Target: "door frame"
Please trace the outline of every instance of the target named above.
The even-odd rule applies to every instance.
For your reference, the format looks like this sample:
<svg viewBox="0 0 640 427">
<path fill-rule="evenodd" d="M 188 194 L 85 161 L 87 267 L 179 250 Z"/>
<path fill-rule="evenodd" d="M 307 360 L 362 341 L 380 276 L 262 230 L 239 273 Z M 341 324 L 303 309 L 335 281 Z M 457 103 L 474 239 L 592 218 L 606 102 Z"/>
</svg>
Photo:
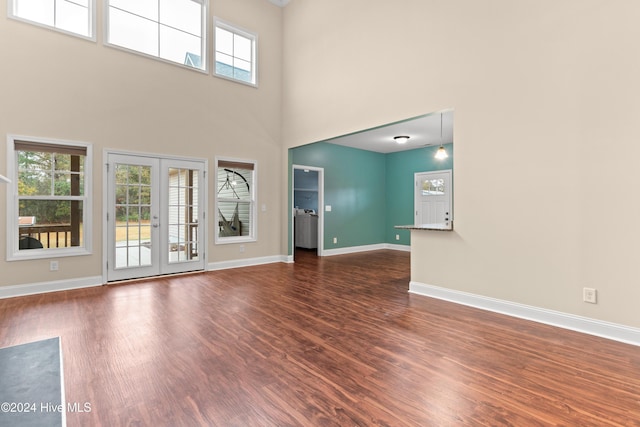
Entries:
<svg viewBox="0 0 640 427">
<path fill-rule="evenodd" d="M 102 222 L 102 284 L 108 284 L 108 268 L 107 268 L 109 249 L 108 244 L 109 238 L 108 234 L 109 230 L 107 219 L 109 208 L 108 187 L 109 183 L 108 179 L 108 160 L 110 155 L 118 155 L 142 157 L 175 161 L 187 161 L 203 163 L 204 167 L 202 185 L 198 188 L 202 191 L 203 229 L 201 236 L 202 253 L 204 269 L 201 271 L 206 271 L 208 263 L 208 225 L 209 219 L 207 214 L 208 210 L 208 158 L 181 156 L 123 150 L 103 148 L 102 205 L 102 210 L 101 214 Z"/>
<path fill-rule="evenodd" d="M 324 168 L 318 167 L 293 164 L 291 170 L 291 203 L 289 207 L 290 229 L 291 257 L 293 260 L 295 253 L 295 237 L 294 232 L 295 210 L 294 202 L 295 182 L 295 170 L 308 170 L 318 172 L 318 240 L 317 256 L 324 256 Z"/>
</svg>

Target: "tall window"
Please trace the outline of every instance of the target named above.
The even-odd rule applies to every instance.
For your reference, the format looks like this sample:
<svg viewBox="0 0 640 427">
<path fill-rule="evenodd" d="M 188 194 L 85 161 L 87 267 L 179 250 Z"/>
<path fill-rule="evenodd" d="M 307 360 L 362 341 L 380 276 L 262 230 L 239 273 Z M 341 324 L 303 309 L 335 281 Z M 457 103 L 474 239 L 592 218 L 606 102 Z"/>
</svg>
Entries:
<svg viewBox="0 0 640 427">
<path fill-rule="evenodd" d="M 95 15 L 95 0 L 9 0 L 9 17 L 52 28 L 58 30 L 87 38 L 94 39 Z"/>
<path fill-rule="evenodd" d="M 206 38 L 208 0 L 108 0 L 108 27 L 107 43 L 185 66 L 202 70 L 207 70 L 206 53 L 207 49 Z"/>
<path fill-rule="evenodd" d="M 88 225 L 90 204 L 90 198 L 87 191 L 90 181 L 89 169 L 91 154 L 91 148 L 88 144 L 70 143 L 29 138 L 19 138 L 9 137 L 9 149 L 13 152 L 9 159 L 9 169 L 12 173 L 13 188 L 8 201 L 8 259 L 19 259 L 74 255 L 88 253 L 90 231 Z"/>
<path fill-rule="evenodd" d="M 216 201 L 218 230 L 216 234 L 216 243 L 229 243 L 255 240 L 256 220 L 255 198 L 256 166 L 255 162 L 248 162 L 229 159 L 218 159 L 216 163 L 217 169 L 217 194 Z"/>
<path fill-rule="evenodd" d="M 257 36 L 253 34 L 216 19 L 215 22 L 215 75 L 253 85 L 257 85 L 256 58 L 256 48 Z"/>
</svg>

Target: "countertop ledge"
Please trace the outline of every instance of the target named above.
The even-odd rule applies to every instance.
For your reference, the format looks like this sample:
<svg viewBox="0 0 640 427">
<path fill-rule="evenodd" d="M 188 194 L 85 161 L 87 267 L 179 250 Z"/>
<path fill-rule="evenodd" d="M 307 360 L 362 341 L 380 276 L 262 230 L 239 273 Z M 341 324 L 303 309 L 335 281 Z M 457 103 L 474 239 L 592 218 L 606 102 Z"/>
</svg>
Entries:
<svg viewBox="0 0 640 427">
<path fill-rule="evenodd" d="M 397 225 L 393 227 L 396 229 L 423 230 L 444 231 L 453 231 L 453 223 L 448 225 L 440 224 L 430 224 L 408 225 Z"/>
</svg>

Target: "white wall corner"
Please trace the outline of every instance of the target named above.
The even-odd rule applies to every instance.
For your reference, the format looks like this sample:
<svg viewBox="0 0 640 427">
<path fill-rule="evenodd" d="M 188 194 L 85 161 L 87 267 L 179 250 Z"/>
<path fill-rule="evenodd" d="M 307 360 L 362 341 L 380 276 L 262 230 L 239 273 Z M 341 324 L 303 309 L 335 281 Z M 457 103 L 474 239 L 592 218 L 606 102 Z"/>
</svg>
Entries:
<svg viewBox="0 0 640 427">
<path fill-rule="evenodd" d="M 640 329 L 622 325 L 556 311 L 525 305 L 464 292 L 411 281 L 409 288 L 410 293 L 439 299 L 476 308 L 562 328 L 600 337 L 633 345 L 640 346 Z"/>
</svg>

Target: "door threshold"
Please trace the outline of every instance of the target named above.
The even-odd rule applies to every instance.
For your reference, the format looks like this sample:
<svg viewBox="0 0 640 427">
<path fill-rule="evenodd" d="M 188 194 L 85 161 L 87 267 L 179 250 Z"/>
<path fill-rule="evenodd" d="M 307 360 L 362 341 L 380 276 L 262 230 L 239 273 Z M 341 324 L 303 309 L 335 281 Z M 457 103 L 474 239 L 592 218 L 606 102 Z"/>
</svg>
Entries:
<svg viewBox="0 0 640 427">
<path fill-rule="evenodd" d="M 195 270 L 191 271 L 183 272 L 162 274 L 158 275 L 135 278 L 124 279 L 108 281 L 103 285 L 114 285 L 125 284 L 134 282 L 138 282 L 155 280 L 161 278 L 166 278 L 182 276 L 191 275 L 201 274 L 207 272 L 207 270 Z"/>
</svg>

